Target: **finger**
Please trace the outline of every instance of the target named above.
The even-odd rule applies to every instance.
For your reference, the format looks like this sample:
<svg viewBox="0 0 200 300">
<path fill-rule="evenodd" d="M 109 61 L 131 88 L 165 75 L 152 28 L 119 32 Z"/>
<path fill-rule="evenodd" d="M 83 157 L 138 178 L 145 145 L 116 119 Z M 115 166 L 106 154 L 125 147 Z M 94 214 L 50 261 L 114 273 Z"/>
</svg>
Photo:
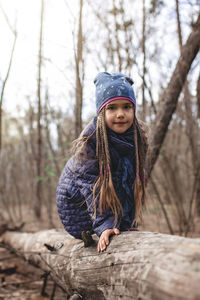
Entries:
<svg viewBox="0 0 200 300">
<path fill-rule="evenodd" d="M 105 238 L 105 242 L 107 246 L 109 243 L 109 235 L 106 235 Z"/>
<path fill-rule="evenodd" d="M 101 244 L 101 251 L 104 251 L 106 248 L 106 243 L 104 239 L 102 239 Z"/>
<path fill-rule="evenodd" d="M 109 244 L 109 235 L 106 235 L 104 238 L 104 242 L 106 246 Z"/>
<path fill-rule="evenodd" d="M 114 233 L 111 232 L 114 230 L 110 229 L 105 231 L 103 236 L 106 244 L 107 246 L 109 243 L 109 236 Z"/>
<path fill-rule="evenodd" d="M 113 230 L 115 235 L 119 235 L 120 233 L 119 229 L 115 228 Z"/>
<path fill-rule="evenodd" d="M 100 244 L 100 240 L 98 243 L 98 252 L 101 252 Z"/>
<path fill-rule="evenodd" d="M 105 235 L 102 235 L 99 240 L 98 245 L 98 252 L 103 252 L 106 248 Z"/>
</svg>

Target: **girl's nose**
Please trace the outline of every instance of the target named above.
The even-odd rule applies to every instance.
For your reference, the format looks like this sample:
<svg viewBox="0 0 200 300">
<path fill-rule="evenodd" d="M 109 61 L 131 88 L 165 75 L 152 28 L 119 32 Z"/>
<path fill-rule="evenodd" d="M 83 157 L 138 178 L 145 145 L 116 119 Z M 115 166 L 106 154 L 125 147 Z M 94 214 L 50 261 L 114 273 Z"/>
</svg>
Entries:
<svg viewBox="0 0 200 300">
<path fill-rule="evenodd" d="M 120 117 L 124 117 L 124 113 L 123 109 L 118 109 L 117 112 L 117 117 L 120 118 Z"/>
</svg>

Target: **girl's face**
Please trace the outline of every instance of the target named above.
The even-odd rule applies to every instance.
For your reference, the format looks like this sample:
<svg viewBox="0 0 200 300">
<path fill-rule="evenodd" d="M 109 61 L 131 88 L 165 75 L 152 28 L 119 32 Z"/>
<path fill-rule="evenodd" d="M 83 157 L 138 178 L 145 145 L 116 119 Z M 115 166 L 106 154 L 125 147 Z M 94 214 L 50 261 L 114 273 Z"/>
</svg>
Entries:
<svg viewBox="0 0 200 300">
<path fill-rule="evenodd" d="M 134 118 L 134 106 L 132 102 L 128 100 L 120 99 L 119 100 L 115 100 L 109 103 L 105 106 L 105 121 L 107 126 L 112 130 L 117 133 L 123 133 L 132 125 Z"/>
</svg>

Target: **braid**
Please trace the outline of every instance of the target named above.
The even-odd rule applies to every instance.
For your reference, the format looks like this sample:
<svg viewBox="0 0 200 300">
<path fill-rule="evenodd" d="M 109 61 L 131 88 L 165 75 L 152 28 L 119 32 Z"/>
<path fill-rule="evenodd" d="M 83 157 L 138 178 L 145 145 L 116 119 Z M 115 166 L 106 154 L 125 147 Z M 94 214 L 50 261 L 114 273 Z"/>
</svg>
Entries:
<svg viewBox="0 0 200 300">
<path fill-rule="evenodd" d="M 135 116 L 134 121 L 134 136 L 135 144 L 136 164 L 136 179 L 134 185 L 134 195 L 136 211 L 135 216 L 133 223 L 138 221 L 141 215 L 142 206 L 144 205 L 145 195 L 145 172 L 144 168 L 145 164 L 145 158 L 147 150 L 147 140 L 146 142 L 144 131 L 142 130 L 140 125 L 138 121 Z"/>
<path fill-rule="evenodd" d="M 123 215 L 123 209 L 120 201 L 117 196 L 114 188 L 112 179 L 112 175 L 110 171 L 110 157 L 106 127 L 105 122 L 105 109 L 102 109 L 98 116 L 97 120 L 96 129 L 96 153 L 99 163 L 100 174 L 94 186 L 93 191 L 94 206 L 95 210 L 95 216 L 96 214 L 96 200 L 99 195 L 99 203 L 98 207 L 101 214 L 105 209 L 111 209 L 111 210 L 115 216 L 115 225 L 119 215 Z"/>
</svg>

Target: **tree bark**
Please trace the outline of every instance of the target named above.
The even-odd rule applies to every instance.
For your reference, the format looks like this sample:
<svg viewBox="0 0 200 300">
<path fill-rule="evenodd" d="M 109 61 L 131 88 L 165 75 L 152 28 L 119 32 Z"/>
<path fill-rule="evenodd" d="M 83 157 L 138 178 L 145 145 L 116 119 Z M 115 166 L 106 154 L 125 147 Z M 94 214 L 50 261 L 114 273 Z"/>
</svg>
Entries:
<svg viewBox="0 0 200 300">
<path fill-rule="evenodd" d="M 75 239 L 63 230 L 48 230 L 35 233 L 6 232 L 2 237 L 3 242 L 10 246 L 12 249 L 31 263 L 47 272 L 49 272 L 54 281 L 65 290 L 68 295 L 71 295 L 74 291 L 79 293 L 86 299 L 93 299 L 97 300 L 104 299 L 114 300 L 119 299 L 159 299 L 166 300 L 170 299 L 195 300 L 200 299 L 200 239 L 194 239 L 149 232 L 125 232 L 113 237 L 110 244 L 105 252 L 98 254 L 96 247 L 97 239 L 94 234 L 95 245 L 85 249 L 81 240 Z"/>
<path fill-rule="evenodd" d="M 197 118 L 200 119 L 200 72 L 199 75 L 197 82 L 197 109 L 198 113 L 197 114 Z"/>
<path fill-rule="evenodd" d="M 185 82 L 185 80 L 190 69 L 191 65 L 197 54 L 199 50 L 200 46 L 200 14 L 197 21 L 193 27 L 193 29 L 186 43 L 182 48 L 181 54 L 171 78 L 171 79 L 162 97 L 161 102 L 163 104 L 160 110 L 157 114 L 157 118 L 155 124 L 155 131 L 152 135 L 149 142 L 149 148 L 147 156 L 147 160 L 148 178 L 152 171 L 159 154 L 160 149 L 164 140 L 170 122 L 177 105 L 178 99 Z"/>
</svg>

